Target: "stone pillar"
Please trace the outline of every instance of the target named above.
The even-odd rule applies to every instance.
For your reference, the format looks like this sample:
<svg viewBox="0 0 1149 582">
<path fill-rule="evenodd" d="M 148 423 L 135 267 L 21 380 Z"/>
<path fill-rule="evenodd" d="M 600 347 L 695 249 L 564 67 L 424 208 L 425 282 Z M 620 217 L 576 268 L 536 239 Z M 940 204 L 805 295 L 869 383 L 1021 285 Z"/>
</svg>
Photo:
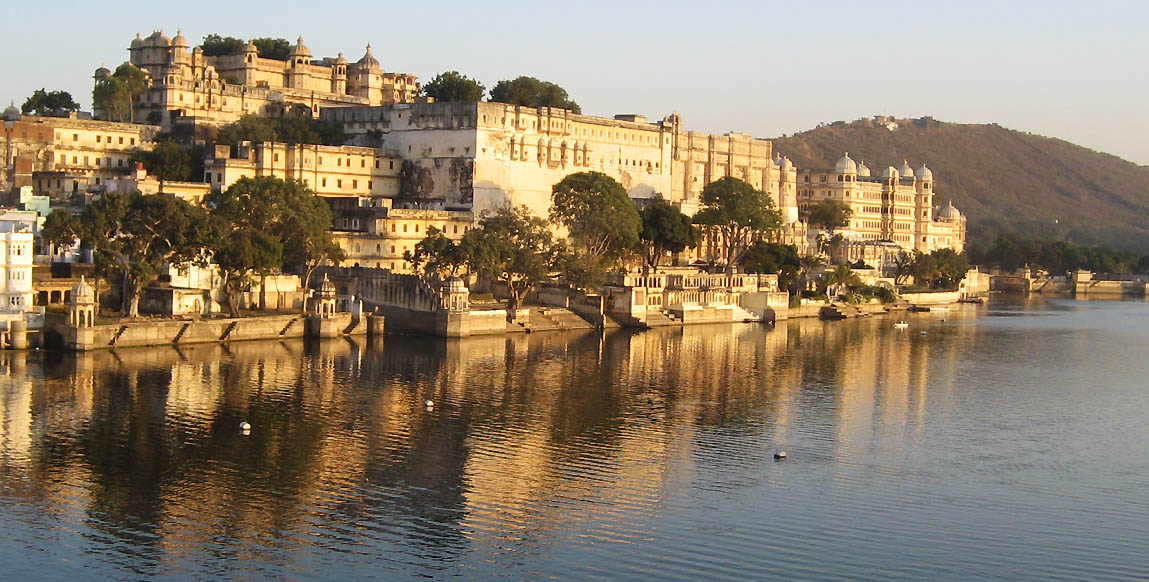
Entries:
<svg viewBox="0 0 1149 582">
<path fill-rule="evenodd" d="M 385 317 L 380 315 L 371 314 L 367 316 L 367 332 L 370 337 L 383 337 L 385 330 Z"/>
<path fill-rule="evenodd" d="M 27 327 L 27 321 L 20 319 L 9 322 L 9 329 L 10 347 L 15 350 L 25 350 L 28 348 Z"/>
</svg>

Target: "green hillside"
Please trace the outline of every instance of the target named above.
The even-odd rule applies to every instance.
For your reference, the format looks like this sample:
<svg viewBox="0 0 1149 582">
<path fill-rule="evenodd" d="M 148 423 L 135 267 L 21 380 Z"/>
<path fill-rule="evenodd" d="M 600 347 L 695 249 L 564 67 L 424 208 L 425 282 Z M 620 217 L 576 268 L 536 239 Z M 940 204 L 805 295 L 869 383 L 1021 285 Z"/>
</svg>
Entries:
<svg viewBox="0 0 1149 582">
<path fill-rule="evenodd" d="M 1149 168 L 1060 140 L 1007 129 L 995 124 L 981 125 L 947 123 L 924 118 L 916 120 L 896 120 L 896 130 L 874 119 L 834 123 L 788 137 L 774 139 L 774 150 L 789 157 L 800 168 L 831 168 L 846 150 L 854 160 L 862 159 L 876 176 L 887 166 L 901 167 L 904 158 L 916 169 L 924 161 L 934 172 L 939 202 L 949 197 L 968 216 L 970 240 L 989 247 L 997 233 L 1012 232 L 1024 237 L 1069 240 L 1076 243 L 1149 251 Z"/>
</svg>

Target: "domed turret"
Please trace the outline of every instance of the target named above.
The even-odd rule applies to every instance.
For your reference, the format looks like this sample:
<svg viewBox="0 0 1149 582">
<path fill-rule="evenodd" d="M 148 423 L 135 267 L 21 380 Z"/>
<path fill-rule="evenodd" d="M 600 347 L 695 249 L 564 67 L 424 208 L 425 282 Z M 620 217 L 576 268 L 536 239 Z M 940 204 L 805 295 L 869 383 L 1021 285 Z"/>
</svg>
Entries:
<svg viewBox="0 0 1149 582">
<path fill-rule="evenodd" d="M 19 121 L 22 116 L 20 110 L 10 103 L 10 104 L 3 112 L 2 117 L 4 121 Z"/>
<path fill-rule="evenodd" d="M 326 296 L 334 296 L 336 293 L 336 285 L 330 280 L 326 274 L 320 286 L 320 291 L 321 295 Z"/>
<path fill-rule="evenodd" d="M 778 168 L 783 171 L 792 171 L 794 167 L 793 163 L 786 157 L 779 154 L 775 160 L 775 163 Z"/>
<path fill-rule="evenodd" d="M 75 304 L 95 303 L 95 292 L 91 285 L 86 282 L 86 278 L 82 276 L 80 281 L 72 288 L 72 297 Z"/>
<path fill-rule="evenodd" d="M 919 180 L 926 181 L 933 181 L 933 174 L 931 170 L 923 163 L 921 167 L 915 171 L 915 178 Z"/>
<path fill-rule="evenodd" d="M 170 46 L 171 42 L 169 38 L 161 30 L 157 30 L 152 33 L 145 41 L 148 46 L 162 47 L 166 47 Z"/>
<path fill-rule="evenodd" d="M 171 42 L 171 46 L 177 47 L 187 48 L 188 44 L 187 40 L 182 34 L 182 30 L 177 29 L 177 35 L 173 38 Z"/>
<path fill-rule="evenodd" d="M 371 44 L 366 44 L 366 51 L 363 57 L 357 61 L 357 65 L 364 67 L 375 68 L 380 68 L 380 62 L 372 55 Z"/>
<path fill-rule="evenodd" d="M 345 55 L 341 52 L 337 54 L 337 58 L 335 60 L 335 64 L 347 64 L 348 62 L 344 56 Z"/>
<path fill-rule="evenodd" d="M 144 40 L 138 32 L 135 37 L 131 42 L 130 49 L 136 49 L 141 48 L 144 44 Z"/>
<path fill-rule="evenodd" d="M 900 178 L 899 171 L 892 166 L 888 166 L 882 173 L 880 177 L 888 179 L 891 178 L 896 179 Z"/>
<path fill-rule="evenodd" d="M 941 219 L 956 221 L 960 220 L 963 216 L 960 211 L 955 208 L 950 200 L 947 200 L 937 213 L 936 216 Z"/>
<path fill-rule="evenodd" d="M 842 173 L 857 174 L 857 165 L 855 161 L 850 158 L 848 152 L 840 159 L 839 159 L 835 166 L 835 173 Z"/>
<path fill-rule="evenodd" d="M 101 66 L 94 71 L 93 78 L 97 80 L 102 80 L 107 79 L 111 76 L 112 72 L 108 68 Z"/>
<path fill-rule="evenodd" d="M 864 164 L 864 161 L 859 161 L 857 169 L 857 175 L 860 177 L 870 177 L 871 173 L 870 169 Z"/>
<path fill-rule="evenodd" d="M 310 59 L 311 55 L 309 48 L 304 45 L 301 36 L 297 38 L 297 44 L 293 46 L 289 54 L 290 57 L 294 59 L 297 58 Z"/>
<path fill-rule="evenodd" d="M 249 54 L 258 55 L 259 51 L 257 46 L 249 40 L 246 44 L 244 48 L 244 53 Z"/>
<path fill-rule="evenodd" d="M 908 164 L 908 160 L 904 160 L 903 165 L 900 170 L 900 175 L 903 177 L 914 177 L 914 171 L 910 165 Z"/>
</svg>

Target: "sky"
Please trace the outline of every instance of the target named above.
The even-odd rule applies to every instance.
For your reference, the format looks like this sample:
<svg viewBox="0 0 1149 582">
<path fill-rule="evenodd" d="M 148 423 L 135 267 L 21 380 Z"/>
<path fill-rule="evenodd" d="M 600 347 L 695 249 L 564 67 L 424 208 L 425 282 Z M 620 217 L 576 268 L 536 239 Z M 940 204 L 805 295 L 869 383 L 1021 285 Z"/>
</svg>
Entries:
<svg viewBox="0 0 1149 582">
<path fill-rule="evenodd" d="M 1149 166 L 1149 66 L 1149 35 L 1141 31 L 1149 16 L 1149 1 L 880 2 L 726 1 L 601 2 L 597 0 L 537 3 L 436 1 L 399 3 L 358 0 L 327 3 L 259 2 L 167 2 L 120 0 L 114 3 L 55 4 L 49 13 L 37 2 L 18 2 L 4 8 L 5 32 L 0 38 L 0 103 L 20 105 L 36 88 L 65 89 L 90 110 L 92 73 L 101 64 L 113 68 L 128 58 L 127 47 L 134 35 L 160 29 L 172 37 L 180 28 L 193 46 L 209 33 L 240 37 L 302 37 L 316 58 L 343 52 L 350 61 L 358 60 L 368 42 L 385 70 L 417 74 L 424 82 L 443 70 L 457 70 L 491 87 L 499 80 L 527 74 L 558 83 L 590 114 L 640 113 L 655 121 L 677 110 L 689 129 L 710 132 L 738 131 L 767 139 L 812 128 L 821 123 L 883 115 L 912 118 L 928 115 L 949 122 L 988 123 L 1059 138 Z"/>
</svg>

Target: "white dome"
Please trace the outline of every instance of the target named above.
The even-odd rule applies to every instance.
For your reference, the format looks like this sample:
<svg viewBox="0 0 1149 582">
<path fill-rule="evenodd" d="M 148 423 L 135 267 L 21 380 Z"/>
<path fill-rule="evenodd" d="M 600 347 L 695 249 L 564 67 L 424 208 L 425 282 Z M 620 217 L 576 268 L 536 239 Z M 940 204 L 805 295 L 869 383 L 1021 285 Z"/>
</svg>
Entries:
<svg viewBox="0 0 1149 582">
<path fill-rule="evenodd" d="M 915 177 L 919 180 L 928 181 L 926 180 L 933 181 L 933 174 L 931 170 L 927 168 L 924 162 L 921 167 L 914 173 Z"/>
<path fill-rule="evenodd" d="M 367 43 L 365 55 L 359 59 L 356 64 L 362 66 L 373 68 L 380 68 L 380 63 L 372 54 L 371 49 L 371 45 Z"/>
<path fill-rule="evenodd" d="M 848 152 L 840 159 L 839 159 L 835 166 L 835 173 L 846 173 L 853 174 L 857 173 L 857 165 L 855 161 L 850 158 Z"/>
<path fill-rule="evenodd" d="M 937 213 L 938 218 L 950 220 L 959 220 L 962 218 L 962 214 L 952 205 L 952 201 L 947 200 Z"/>
<path fill-rule="evenodd" d="M 182 30 L 177 29 L 177 35 L 173 38 L 171 43 L 173 47 L 188 47 L 187 40 L 182 34 Z"/>
<path fill-rule="evenodd" d="M 914 177 L 914 171 L 910 165 L 909 165 L 907 160 L 903 160 L 903 165 L 899 171 L 901 176 L 906 177 Z"/>
<path fill-rule="evenodd" d="M 860 177 L 870 177 L 871 173 L 870 169 L 864 164 L 864 161 L 859 161 L 857 169 L 857 175 Z"/>
<path fill-rule="evenodd" d="M 94 290 L 86 281 L 85 277 L 82 276 L 80 281 L 72 288 L 72 294 L 73 302 L 78 303 L 93 303 L 95 300 L 95 294 Z"/>
<path fill-rule="evenodd" d="M 794 169 L 793 163 L 786 157 L 779 154 L 775 161 L 776 166 L 781 170 L 785 171 L 789 171 Z"/>
<path fill-rule="evenodd" d="M 881 178 L 892 178 L 896 179 L 900 177 L 899 171 L 892 166 L 888 166 L 882 173 Z"/>
<path fill-rule="evenodd" d="M 144 45 L 144 40 L 138 32 L 135 38 L 131 41 L 130 48 L 134 49 L 139 48 Z"/>
<path fill-rule="evenodd" d="M 303 43 L 302 37 L 297 37 L 297 44 L 292 47 L 288 56 L 295 57 L 311 58 L 311 51 Z"/>
<path fill-rule="evenodd" d="M 22 117 L 21 111 L 12 104 L 11 104 L 3 111 L 2 118 L 5 121 L 19 121 Z"/>
</svg>

